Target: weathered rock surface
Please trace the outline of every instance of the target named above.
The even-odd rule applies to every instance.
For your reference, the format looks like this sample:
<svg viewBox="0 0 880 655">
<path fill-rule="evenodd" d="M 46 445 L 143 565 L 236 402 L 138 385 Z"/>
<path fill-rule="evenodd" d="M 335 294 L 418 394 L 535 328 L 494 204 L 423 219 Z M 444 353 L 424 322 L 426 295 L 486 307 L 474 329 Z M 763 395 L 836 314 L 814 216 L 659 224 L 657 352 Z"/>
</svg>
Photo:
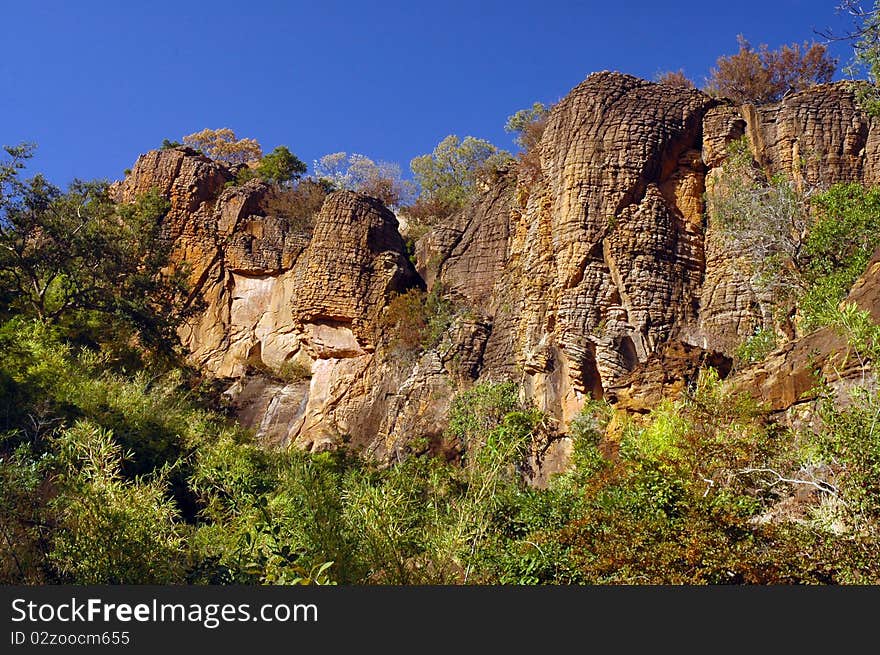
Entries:
<svg viewBox="0 0 880 655">
<path fill-rule="evenodd" d="M 241 186 L 226 186 L 234 172 L 186 148 L 148 152 L 138 160 L 130 176 L 115 190 L 122 201 L 130 201 L 150 188 L 158 188 L 172 203 L 165 224 L 175 243 L 174 260 L 189 269 L 193 300 L 204 303 L 204 310 L 180 332 L 194 362 L 211 375 L 237 379 L 227 393 L 241 408 L 241 418 L 266 442 L 321 450 L 352 440 L 360 449 L 384 447 L 384 430 L 394 435 L 397 422 L 406 430 L 407 403 L 426 404 L 421 395 L 430 392 L 430 374 L 421 369 L 407 392 L 405 383 L 411 372 L 374 356 L 377 316 L 393 294 L 423 284 L 407 257 L 395 216 L 378 201 L 349 191 L 329 195 L 308 234 L 283 216 L 268 215 L 263 208 L 271 188 L 256 180 Z"/>
<path fill-rule="evenodd" d="M 704 197 L 707 180 L 722 173 L 730 142 L 745 136 L 759 165 L 770 175 L 784 173 L 801 184 L 817 187 L 843 181 L 878 182 L 878 130 L 858 107 L 852 89 L 845 84 L 818 86 L 766 107 L 738 107 L 691 90 L 675 89 L 612 72 L 591 75 L 554 108 L 541 141 L 542 184 L 507 191 L 510 181 L 425 237 L 416 252 L 430 285 L 435 275 L 445 287 L 459 289 L 488 313 L 492 329 L 484 355 L 483 378 L 514 378 L 523 382 L 526 395 L 565 424 L 589 396 L 609 398 L 638 412 L 689 383 L 699 365 L 710 362 L 728 371 L 734 347 L 771 319 L 774 298 L 755 286 L 749 263 L 714 231 Z M 496 199 L 502 191 L 515 199 L 512 207 Z M 485 244 L 492 242 L 496 259 L 487 258 Z M 436 263 L 427 258 L 454 252 Z M 507 261 L 497 265 L 503 251 Z"/>
<path fill-rule="evenodd" d="M 518 179 L 515 166 L 501 173 L 471 205 L 434 228 L 416 243 L 416 267 L 410 265 L 395 216 L 377 201 L 348 191 L 329 195 L 310 232 L 265 209 L 271 188 L 257 181 L 227 188 L 235 172 L 183 147 L 144 154 L 116 192 L 126 201 L 155 186 L 172 201 L 166 227 L 175 240 L 175 260 L 188 266 L 196 300 L 206 303 L 198 318 L 181 332 L 195 363 L 214 376 L 234 378 L 229 394 L 240 406 L 242 419 L 268 442 L 317 449 L 347 445 L 386 461 L 405 454 L 418 439 L 441 451 L 449 403 L 457 390 L 477 380 L 513 379 L 521 383 L 525 397 L 550 414 L 562 432 L 587 399 L 606 397 L 629 411 L 643 412 L 692 383 L 699 367 L 708 364 L 727 371 L 734 346 L 768 320 L 773 301 L 754 286 L 748 263 L 716 234 L 703 197 L 709 181 L 722 174 L 730 142 L 745 136 L 759 165 L 769 174 L 785 173 L 803 185 L 880 181 L 880 133 L 859 109 L 847 84 L 820 85 L 767 107 L 737 107 L 692 90 L 660 85 L 617 73 L 592 74 L 553 108 L 540 144 L 541 175 Z M 437 347 L 413 357 L 393 352 L 377 321 L 395 292 L 437 285 L 471 310 L 457 317 Z M 811 383 L 804 371 L 816 351 L 827 353 L 827 367 L 841 367 L 844 344 L 832 333 L 822 332 L 788 344 L 764 364 L 738 376 L 780 411 L 798 402 Z M 857 286 L 852 297 L 880 313 L 873 277 Z M 567 447 L 563 439 L 547 461 L 562 467 Z M 547 470 L 538 470 L 535 479 L 546 480 Z"/>
<path fill-rule="evenodd" d="M 445 288 L 458 289 L 492 316 L 492 331 L 484 356 L 484 377 L 511 377 L 521 372 L 527 395 L 565 424 L 590 396 L 601 397 L 607 385 L 622 377 L 685 326 L 697 321 L 696 302 L 704 267 L 702 208 L 705 168 L 700 156 L 703 116 L 717 103 L 696 91 L 660 86 L 629 76 L 604 72 L 591 76 L 553 109 L 541 145 L 543 183 L 505 195 L 517 198 L 514 204 L 497 201 L 500 189 L 425 238 L 437 252 L 436 242 L 455 244 L 437 273 Z"/>
<path fill-rule="evenodd" d="M 700 370 L 707 367 L 714 368 L 722 378 L 730 373 L 732 366 L 731 359 L 719 353 L 710 353 L 698 347 L 681 342 L 672 341 L 665 344 L 616 383 L 610 386 L 607 391 L 607 399 L 619 408 L 628 412 L 643 413 L 649 411 L 665 399 L 674 399 L 696 383 Z"/>
</svg>

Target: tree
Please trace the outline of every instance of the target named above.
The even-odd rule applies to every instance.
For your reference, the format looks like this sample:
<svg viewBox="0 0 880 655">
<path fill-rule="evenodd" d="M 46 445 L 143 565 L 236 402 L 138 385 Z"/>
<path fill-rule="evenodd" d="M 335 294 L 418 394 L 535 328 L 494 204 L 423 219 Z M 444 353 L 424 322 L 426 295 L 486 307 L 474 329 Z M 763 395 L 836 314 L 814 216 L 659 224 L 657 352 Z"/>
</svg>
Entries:
<svg viewBox="0 0 880 655">
<path fill-rule="evenodd" d="M 505 131 L 514 134 L 514 141 L 523 151 L 529 151 L 539 142 L 551 108 L 539 102 L 535 102 L 531 108 L 519 110 L 508 118 L 504 127 Z"/>
<path fill-rule="evenodd" d="M 0 296 L 7 298 L 6 310 L 32 316 L 45 323 L 59 324 L 77 314 L 96 312 L 128 323 L 147 341 L 167 349 L 176 343 L 175 328 L 181 318 L 185 296 L 182 271 L 172 275 L 166 270 L 171 244 L 162 237 L 161 220 L 170 205 L 155 191 L 146 193 L 131 205 L 117 206 L 110 198 L 107 182 L 84 182 L 75 180 L 65 193 L 38 175 L 23 181 L 18 175 L 34 149 L 31 145 L 5 147 L 10 160 L 0 166 Z"/>
<path fill-rule="evenodd" d="M 668 71 L 658 74 L 655 79 L 656 82 L 662 84 L 678 88 L 690 89 L 694 89 L 695 85 L 685 74 L 683 69 L 679 69 L 678 71 Z"/>
<path fill-rule="evenodd" d="M 829 56 L 825 45 L 819 43 L 783 45 L 780 49 L 771 52 L 765 44 L 755 50 L 743 36 L 738 35 L 739 52 L 731 56 L 721 56 L 712 70 L 705 89 L 710 95 L 730 98 L 736 102 L 760 104 L 778 101 L 788 91 L 800 91 L 817 84 L 830 82 L 837 67 L 837 60 Z"/>
<path fill-rule="evenodd" d="M 324 156 L 314 163 L 315 173 L 319 181 L 324 182 L 333 188 L 359 192 L 379 199 L 390 208 L 410 202 L 413 192 L 412 183 L 402 179 L 399 165 L 381 160 L 377 162 L 361 154 L 356 153 L 336 152 Z"/>
<path fill-rule="evenodd" d="M 255 170 L 258 176 L 268 182 L 274 182 L 280 184 L 288 183 L 300 178 L 307 170 L 307 165 L 297 157 L 285 146 L 278 146 L 272 152 L 261 159 Z"/>
<path fill-rule="evenodd" d="M 838 8 L 839 12 L 850 14 L 854 24 L 853 29 L 842 35 L 836 35 L 830 30 L 818 31 L 819 35 L 831 41 L 848 41 L 852 43 L 853 51 L 853 59 L 846 71 L 853 77 L 860 73 L 864 75 L 868 83 L 857 87 L 856 92 L 861 105 L 870 116 L 880 116 L 880 63 L 880 2 L 875 1 L 869 9 L 863 9 L 857 0 L 845 0 Z"/>
<path fill-rule="evenodd" d="M 514 134 L 514 142 L 522 149 L 518 155 L 518 166 L 519 178 L 529 183 L 537 182 L 542 176 L 539 145 L 548 121 L 551 108 L 539 102 L 535 102 L 530 108 L 520 110 L 508 118 L 504 130 Z"/>
<path fill-rule="evenodd" d="M 238 140 L 233 130 L 226 128 L 219 129 L 206 129 L 183 137 L 183 144 L 200 151 L 212 159 L 230 164 L 245 163 L 259 160 L 263 153 L 260 145 L 255 139 L 245 138 Z"/>
<path fill-rule="evenodd" d="M 470 136 L 461 141 L 457 135 L 449 135 L 440 142 L 431 154 L 422 155 L 413 159 L 410 165 L 416 180 L 421 189 L 420 199 L 439 201 L 455 208 L 463 206 L 475 191 L 478 180 L 489 172 L 496 170 L 512 159 L 510 154 L 496 147 L 487 141 Z"/>
<path fill-rule="evenodd" d="M 185 543 L 178 524 L 179 512 L 168 494 L 166 477 L 161 474 L 150 480 L 141 479 L 127 480 L 122 476 L 123 452 L 111 433 L 88 421 L 81 421 L 57 436 L 60 470 L 54 481 L 64 490 L 52 503 L 57 512 L 59 523 L 50 557 L 63 579 L 80 584 L 169 584 L 183 581 Z"/>
</svg>

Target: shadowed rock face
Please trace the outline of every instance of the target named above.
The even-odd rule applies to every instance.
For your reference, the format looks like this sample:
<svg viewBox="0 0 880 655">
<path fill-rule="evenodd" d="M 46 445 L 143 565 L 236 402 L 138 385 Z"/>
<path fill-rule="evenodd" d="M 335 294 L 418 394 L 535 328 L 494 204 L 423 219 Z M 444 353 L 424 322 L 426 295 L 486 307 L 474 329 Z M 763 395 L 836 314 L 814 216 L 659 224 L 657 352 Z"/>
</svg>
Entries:
<svg viewBox="0 0 880 655">
<path fill-rule="evenodd" d="M 846 84 L 818 86 L 766 107 L 737 107 L 695 91 L 656 84 L 625 75 L 606 72 L 592 75 L 552 109 L 540 146 L 541 174 L 538 181 L 518 179 L 514 168 L 498 175 L 471 205 L 436 227 L 416 244 L 416 268 L 408 259 L 395 216 L 377 201 L 348 191 L 329 195 L 309 235 L 261 209 L 271 189 L 258 181 L 226 189 L 235 172 L 183 147 L 144 154 L 117 191 L 124 201 L 155 186 L 172 201 L 166 224 L 176 244 L 176 260 L 189 266 L 195 297 L 205 301 L 205 312 L 180 333 L 195 363 L 211 374 L 235 379 L 229 393 L 241 405 L 242 419 L 268 441 L 314 449 L 348 445 L 383 460 L 394 458 L 417 436 L 440 442 L 450 401 L 457 389 L 476 379 L 521 381 L 525 396 L 558 420 L 561 433 L 588 398 L 608 396 L 622 407 L 641 412 L 690 383 L 700 365 L 728 366 L 732 347 L 765 319 L 766 301 L 753 286 L 740 253 L 730 253 L 712 229 L 704 199 L 706 184 L 722 172 L 729 142 L 746 135 L 756 160 L 769 174 L 784 173 L 805 184 L 818 185 L 844 181 L 877 182 L 880 169 L 878 130 L 860 111 Z M 435 284 L 472 307 L 467 317 L 456 320 L 439 347 L 411 361 L 390 352 L 376 321 L 395 292 Z M 795 352 L 751 380 L 757 387 L 780 388 Z M 780 394 L 774 407 L 794 402 L 796 390 Z"/>
</svg>

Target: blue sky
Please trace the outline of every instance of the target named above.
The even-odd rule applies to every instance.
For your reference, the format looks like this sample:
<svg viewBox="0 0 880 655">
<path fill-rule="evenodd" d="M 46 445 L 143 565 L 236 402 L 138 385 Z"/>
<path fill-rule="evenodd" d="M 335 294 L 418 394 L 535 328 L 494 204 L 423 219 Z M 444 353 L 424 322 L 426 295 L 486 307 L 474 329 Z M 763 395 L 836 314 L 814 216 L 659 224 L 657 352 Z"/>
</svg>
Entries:
<svg viewBox="0 0 880 655">
<path fill-rule="evenodd" d="M 741 32 L 754 44 L 777 45 L 814 38 L 813 29 L 850 24 L 834 12 L 835 0 L 739 0 L 735 2 L 519 2 L 412 2 L 362 2 L 243 0 L 121 2 L 0 0 L 4 56 L 0 61 L 0 144 L 34 141 L 39 147 L 30 170 L 44 172 L 54 183 L 65 184 L 75 177 L 117 179 L 143 152 L 206 127 L 230 127 L 240 136 L 255 137 L 267 151 L 283 143 L 308 163 L 326 153 L 344 150 L 399 163 L 406 172 L 410 158 L 429 151 L 447 134 L 474 135 L 513 150 L 510 136 L 502 130 L 507 116 L 535 101 L 555 102 L 593 71 L 616 70 L 651 79 L 660 71 L 681 68 L 700 85 L 718 56 L 736 52 L 736 35 Z M 845 61 L 850 55 L 849 46 L 836 43 L 831 50 Z"/>
</svg>

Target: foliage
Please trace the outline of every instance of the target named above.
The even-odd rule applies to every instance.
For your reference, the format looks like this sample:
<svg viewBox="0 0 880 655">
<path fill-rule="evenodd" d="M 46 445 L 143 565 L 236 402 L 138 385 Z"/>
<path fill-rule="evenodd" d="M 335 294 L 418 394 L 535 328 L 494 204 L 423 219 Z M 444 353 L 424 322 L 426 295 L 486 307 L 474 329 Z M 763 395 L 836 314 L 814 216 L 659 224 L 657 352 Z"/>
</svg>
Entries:
<svg viewBox="0 0 880 655">
<path fill-rule="evenodd" d="M 862 77 L 866 82 L 853 84 L 858 100 L 863 109 L 871 116 L 880 116 L 880 91 L 877 86 L 880 81 L 880 4 L 875 0 L 865 8 L 859 0 L 844 0 L 836 7 L 839 13 L 848 14 L 853 22 L 853 29 L 842 35 L 837 35 L 829 30 L 818 32 L 829 41 L 848 41 L 854 50 L 852 60 L 845 70 L 852 78 Z"/>
<path fill-rule="evenodd" d="M 792 300 L 804 286 L 802 275 L 804 248 L 809 222 L 809 193 L 784 176 L 778 176 L 768 179 L 754 164 L 746 136 L 729 143 L 721 178 L 716 178 L 707 190 L 709 210 L 730 250 L 747 256 L 752 263 L 752 282 L 755 287 L 773 294 L 780 303 Z"/>
<path fill-rule="evenodd" d="M 880 244 L 880 188 L 866 189 L 857 184 L 837 184 L 812 199 L 815 216 L 804 244 L 806 290 L 799 303 L 803 329 L 807 330 L 829 323 L 838 304 L 843 300 L 852 284 L 864 271 L 872 255 Z"/>
<path fill-rule="evenodd" d="M 261 209 L 269 216 L 283 219 L 287 228 L 295 233 L 308 234 L 312 231 L 316 216 L 322 207 L 328 192 L 325 186 L 310 179 L 303 179 L 293 186 L 273 187 L 262 199 Z"/>
<path fill-rule="evenodd" d="M 235 180 L 239 183 L 243 183 L 250 179 L 257 177 L 268 183 L 286 186 L 299 179 L 307 170 L 307 166 L 285 146 L 278 146 L 270 153 L 262 157 L 253 168 L 249 167 L 240 169 Z"/>
<path fill-rule="evenodd" d="M 734 391 L 711 369 L 703 370 L 678 399 L 669 399 L 644 415 L 625 416 L 603 401 L 589 401 L 561 436 L 553 419 L 521 400 L 522 390 L 513 382 L 482 382 L 458 391 L 451 402 L 444 442 L 459 445 L 444 458 L 410 455 L 382 468 L 344 452 L 313 454 L 266 447 L 232 421 L 216 389 L 188 370 L 159 367 L 145 358 L 129 358 L 114 340 L 80 338 L 96 330 L 94 313 L 79 311 L 46 321 L 3 286 L 4 315 L 0 324 L 0 583 L 400 584 L 588 584 L 879 583 L 880 579 L 880 404 L 876 388 L 880 327 L 858 306 L 829 301 L 823 320 L 846 337 L 848 362 L 863 372 L 861 386 L 842 407 L 832 380 L 820 387 L 819 419 L 796 431 L 782 426 L 748 394 Z M 824 288 L 833 299 L 876 247 L 876 191 L 841 185 L 813 197 L 800 256 L 791 256 L 807 289 Z M 384 319 L 413 349 L 438 346 L 458 310 L 437 286 L 431 293 L 415 290 L 395 298 Z M 60 190 L 40 208 L 24 200 L 35 183 L 16 186 L 25 150 L 0 165 L 4 183 L 0 200 L 12 214 L 65 207 Z M 540 489 L 527 484 L 544 446 L 560 436 L 571 440 L 571 465 Z M 312 213 L 327 189 L 308 180 L 277 190 L 278 217 Z M 741 172 L 744 185 L 777 183 L 759 178 L 745 144 L 734 144 L 726 167 Z M 772 337 L 759 331 L 738 356 L 743 361 L 761 356 Z M 116 246 L 100 241 L 94 247 L 112 255 Z M 107 215 L 126 225 L 125 212 L 114 210 Z M 753 220 L 777 220 L 755 209 Z M 303 375 L 292 363 L 285 375 Z"/>
<path fill-rule="evenodd" d="M 829 323 L 831 315 L 866 266 L 880 243 L 880 189 L 866 189 L 859 184 L 835 184 L 824 190 L 806 188 L 781 175 L 768 179 L 754 166 L 746 138 L 729 143 L 729 155 L 723 167 L 723 173 L 707 190 L 709 210 L 730 250 L 745 255 L 752 266 L 752 286 L 768 294 L 783 312 L 796 305 L 800 316 L 799 330 L 808 331 Z"/>
<path fill-rule="evenodd" d="M 537 102 L 530 108 L 520 110 L 508 118 L 504 131 L 515 134 L 514 140 L 521 150 L 518 156 L 518 166 L 520 177 L 530 184 L 540 179 L 542 174 L 539 145 L 548 121 L 551 108 Z"/>
<path fill-rule="evenodd" d="M 39 176 L 22 181 L 18 174 L 32 150 L 27 146 L 5 149 L 12 159 L 0 169 L 0 294 L 9 299 L 8 311 L 34 316 L 47 323 L 88 323 L 88 314 L 98 314 L 112 322 L 104 330 L 106 338 L 112 338 L 114 329 L 135 330 L 144 342 L 170 351 L 176 342 L 175 327 L 184 317 L 186 297 L 183 270 L 169 273 L 167 269 L 171 245 L 162 234 L 161 220 L 170 205 L 155 190 L 141 196 L 132 204 L 117 206 L 110 197 L 107 183 L 74 181 L 65 193 Z"/>
<path fill-rule="evenodd" d="M 809 440 L 766 422 L 762 408 L 745 395 L 729 393 L 713 371 L 705 370 L 685 399 L 663 404 L 642 420 L 612 421 L 612 408 L 592 401 L 572 424 L 573 466 L 541 490 L 524 484 L 534 447 L 548 436 L 548 418 L 519 401 L 519 388 L 511 382 L 477 384 L 453 398 L 447 436 L 461 444 L 463 465 L 414 455 L 382 470 L 340 453 L 316 455 L 265 449 L 209 409 L 175 375 L 162 381 L 103 370 L 107 362 L 93 353 L 72 351 L 42 324 L 17 320 L 4 326 L 0 375 L 4 440 L 0 441 L 0 570 L 5 581 L 236 583 L 240 584 L 663 583 L 875 582 L 879 579 L 876 476 L 880 451 L 871 441 L 877 414 L 875 399 L 840 410 L 828 401 L 822 426 Z M 875 355 L 880 339 L 866 315 L 854 311 L 839 322 L 866 363 Z M 781 513 L 797 488 L 815 489 L 790 518 Z M 829 466 L 840 466 L 837 480 L 823 473 Z"/>
<path fill-rule="evenodd" d="M 509 153 L 498 149 L 489 142 L 469 136 L 462 140 L 455 135 L 449 135 L 439 143 L 432 153 L 414 158 L 411 162 L 411 169 L 420 188 L 420 197 L 437 200 L 444 205 L 456 209 L 462 207 L 477 190 L 478 181 L 506 164 L 510 159 Z"/>
<path fill-rule="evenodd" d="M 629 423 L 625 428 L 618 459 L 610 459 L 598 472 L 584 478 L 583 495 L 569 522 L 535 543 L 552 543 L 554 551 L 562 551 L 567 570 L 576 569 L 582 582 L 628 584 L 707 584 L 819 582 L 848 579 L 853 573 L 852 558 L 858 549 L 847 539 L 829 532 L 814 532 L 818 526 L 781 519 L 768 523 L 758 518 L 776 512 L 780 497 L 779 477 L 790 481 L 785 484 L 799 486 L 796 441 L 791 433 L 776 433 L 762 419 L 762 410 L 745 396 L 725 392 L 715 373 L 705 371 L 693 392 L 684 401 L 660 405 L 644 423 Z M 831 563 L 826 554 L 832 550 L 846 556 Z M 793 471 L 787 476 L 767 477 L 766 471 Z"/>
<path fill-rule="evenodd" d="M 242 164 L 259 160 L 262 156 L 262 149 L 260 145 L 255 139 L 247 138 L 238 139 L 233 130 L 226 128 L 213 129 L 207 128 L 198 132 L 182 137 L 183 144 L 201 152 L 212 159 L 229 164 Z"/>
<path fill-rule="evenodd" d="M 692 89 L 696 88 L 694 83 L 685 75 L 683 68 L 676 71 L 666 71 L 655 76 L 655 81 L 658 83 L 678 88 L 688 89 Z"/>
<path fill-rule="evenodd" d="M 504 127 L 505 131 L 514 134 L 514 141 L 522 150 L 529 151 L 538 144 L 551 108 L 539 102 L 535 102 L 530 108 L 519 110 L 508 118 Z"/>
<path fill-rule="evenodd" d="M 436 284 L 429 293 L 415 287 L 393 297 L 379 321 L 380 326 L 392 332 L 390 345 L 393 350 L 406 353 L 436 347 L 454 318 L 456 309 L 452 301 L 444 297 L 442 285 Z"/>
<path fill-rule="evenodd" d="M 401 208 L 401 212 L 405 217 L 408 223 L 408 231 L 415 227 L 416 231 L 427 231 L 430 227 L 435 225 L 445 218 L 450 216 L 459 209 L 459 204 L 440 197 L 427 197 L 421 194 L 412 205 Z"/>
<path fill-rule="evenodd" d="M 746 366 L 761 361 L 779 345 L 779 338 L 775 331 L 771 328 L 766 328 L 758 327 L 751 336 L 747 337 L 743 342 L 738 345 L 734 352 L 734 365 L 738 368 Z"/>
<path fill-rule="evenodd" d="M 110 433 L 88 422 L 80 422 L 59 434 L 57 446 L 59 474 L 54 481 L 62 488 L 53 502 L 58 522 L 50 558 L 62 578 L 81 584 L 168 584 L 183 581 L 184 543 L 178 523 L 178 511 L 168 494 L 162 474 L 151 480 L 124 480 L 121 474 L 123 452 Z"/>
<path fill-rule="evenodd" d="M 402 179 L 399 165 L 383 161 L 376 162 L 366 156 L 355 153 L 338 152 L 325 155 L 314 164 L 315 176 L 333 189 L 350 190 L 365 194 L 380 199 L 387 207 L 396 207 L 409 204 L 414 191 L 412 183 Z"/>
<path fill-rule="evenodd" d="M 470 444 L 479 442 L 493 426 L 499 424 L 505 416 L 519 408 L 518 389 L 516 385 L 510 382 L 496 383 L 487 382 L 478 384 L 471 388 L 456 395 L 450 408 L 448 430 L 466 448 Z"/>
<path fill-rule="evenodd" d="M 736 102 L 760 104 L 778 101 L 787 91 L 800 91 L 817 84 L 830 82 L 837 67 L 837 61 L 828 54 L 826 45 L 820 43 L 783 45 L 777 50 L 770 51 L 765 44 L 755 50 L 743 36 L 738 35 L 739 52 L 735 55 L 719 57 L 707 80 L 706 91 L 710 95 L 730 98 Z"/>
</svg>

